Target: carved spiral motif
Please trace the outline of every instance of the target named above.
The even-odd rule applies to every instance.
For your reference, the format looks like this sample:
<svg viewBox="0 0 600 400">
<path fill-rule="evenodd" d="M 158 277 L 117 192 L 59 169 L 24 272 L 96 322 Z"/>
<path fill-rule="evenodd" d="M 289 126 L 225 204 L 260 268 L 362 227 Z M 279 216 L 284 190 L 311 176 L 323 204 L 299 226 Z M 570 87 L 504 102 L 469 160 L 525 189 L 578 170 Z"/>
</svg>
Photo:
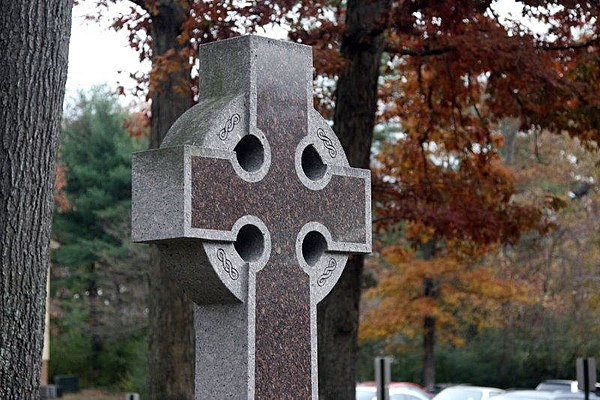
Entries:
<svg viewBox="0 0 600 400">
<path fill-rule="evenodd" d="M 226 140 L 229 134 L 239 122 L 241 118 L 239 114 L 233 114 L 226 122 L 224 127 L 218 132 L 219 139 L 223 141 Z"/>
<path fill-rule="evenodd" d="M 322 286 L 326 283 L 327 279 L 331 277 L 337 266 L 337 261 L 336 263 L 335 259 L 331 258 L 329 261 L 327 266 L 324 270 L 324 271 L 318 279 L 317 282 L 318 286 Z"/>
<path fill-rule="evenodd" d="M 320 127 L 317 131 L 317 135 L 321 140 L 328 151 L 330 156 L 333 158 L 336 158 L 337 152 L 330 138 L 326 135 L 325 131 L 321 128 Z"/>
<path fill-rule="evenodd" d="M 217 251 L 217 257 L 226 273 L 229 275 L 232 280 L 237 280 L 239 277 L 239 273 L 238 271 L 227 257 L 225 251 L 221 248 L 220 247 Z"/>
</svg>

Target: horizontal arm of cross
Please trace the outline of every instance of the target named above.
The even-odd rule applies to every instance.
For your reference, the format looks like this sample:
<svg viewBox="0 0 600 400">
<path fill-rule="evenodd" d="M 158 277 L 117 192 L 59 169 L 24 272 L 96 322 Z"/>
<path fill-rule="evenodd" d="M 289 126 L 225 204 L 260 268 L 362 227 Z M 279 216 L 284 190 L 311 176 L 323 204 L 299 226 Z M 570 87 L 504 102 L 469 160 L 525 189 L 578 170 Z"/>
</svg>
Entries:
<svg viewBox="0 0 600 400">
<path fill-rule="evenodd" d="M 247 182 L 238 177 L 226 158 L 194 157 L 191 162 L 192 178 L 192 228 L 210 231 L 228 231 L 239 218 L 245 215 L 255 215 L 265 222 L 270 229 L 276 230 L 283 219 L 293 220 L 298 229 L 304 224 L 313 221 L 318 221 L 329 229 L 334 243 L 330 250 L 344 252 L 370 252 L 370 230 L 366 228 L 370 223 L 370 176 L 368 171 L 338 166 L 330 166 L 328 182 L 321 190 L 313 190 L 305 187 L 299 179 L 291 174 L 280 179 L 268 175 L 260 182 Z"/>
</svg>

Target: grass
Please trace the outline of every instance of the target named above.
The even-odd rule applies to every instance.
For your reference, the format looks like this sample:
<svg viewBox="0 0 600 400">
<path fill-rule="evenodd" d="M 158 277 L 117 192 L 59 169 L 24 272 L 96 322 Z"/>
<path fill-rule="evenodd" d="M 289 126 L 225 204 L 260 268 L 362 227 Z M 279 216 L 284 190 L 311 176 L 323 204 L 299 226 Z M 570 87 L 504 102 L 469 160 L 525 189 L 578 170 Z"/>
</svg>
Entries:
<svg viewBox="0 0 600 400">
<path fill-rule="evenodd" d="M 64 400 L 125 400 L 125 394 L 116 392 L 108 392 L 96 389 L 84 389 L 77 393 L 73 394 L 66 394 L 61 398 Z"/>
</svg>

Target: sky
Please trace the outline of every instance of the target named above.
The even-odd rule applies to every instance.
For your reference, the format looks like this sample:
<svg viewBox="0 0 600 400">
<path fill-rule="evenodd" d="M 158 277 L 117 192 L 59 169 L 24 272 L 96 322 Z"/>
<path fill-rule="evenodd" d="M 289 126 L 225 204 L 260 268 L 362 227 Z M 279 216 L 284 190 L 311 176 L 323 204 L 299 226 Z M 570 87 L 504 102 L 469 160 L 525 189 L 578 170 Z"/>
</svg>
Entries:
<svg viewBox="0 0 600 400">
<path fill-rule="evenodd" d="M 66 88 L 68 97 L 72 97 L 80 90 L 87 90 L 96 85 L 107 84 L 110 88 L 115 88 L 122 83 L 127 89 L 135 86 L 134 81 L 129 78 L 129 74 L 138 71 L 149 71 L 150 66 L 148 62 L 141 64 L 137 55 L 128 45 L 127 34 L 125 30 L 119 32 L 109 29 L 107 21 L 101 23 L 85 20 L 85 15 L 94 13 L 94 8 L 87 2 L 83 2 L 73 8 L 73 14 L 69 53 L 69 64 Z M 111 11 L 115 15 L 124 9 L 125 1 L 114 5 Z"/>
<path fill-rule="evenodd" d="M 114 89 L 121 83 L 126 89 L 135 87 L 135 83 L 128 74 L 140 71 L 147 72 L 150 68 L 150 62 L 141 63 L 135 51 L 129 48 L 125 29 L 119 32 L 109 29 L 108 21 L 101 23 L 85 20 L 85 15 L 94 13 L 94 7 L 90 1 L 83 1 L 73 9 L 72 29 L 70 42 L 69 65 L 67 84 L 67 97 L 73 97 L 80 90 L 87 90 L 96 85 L 105 84 Z M 493 8 L 503 17 L 508 17 L 511 13 L 515 16 L 519 16 L 521 8 L 515 0 L 498 0 Z M 111 6 L 107 15 L 115 15 L 129 8 L 128 2 L 120 2 Z M 281 32 L 270 31 L 263 34 L 273 37 L 281 37 Z M 120 99 L 124 105 L 129 104 L 133 99 L 132 97 Z"/>
</svg>

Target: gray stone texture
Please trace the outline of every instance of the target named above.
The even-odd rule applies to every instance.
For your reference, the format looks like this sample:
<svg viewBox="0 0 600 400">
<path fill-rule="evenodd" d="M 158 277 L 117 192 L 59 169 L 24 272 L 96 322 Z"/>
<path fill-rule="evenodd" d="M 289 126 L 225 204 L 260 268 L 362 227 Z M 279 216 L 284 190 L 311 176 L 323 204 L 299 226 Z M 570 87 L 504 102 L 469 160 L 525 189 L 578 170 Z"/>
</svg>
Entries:
<svg viewBox="0 0 600 400">
<path fill-rule="evenodd" d="M 200 47 L 200 103 L 189 110 L 172 126 L 159 150 L 137 153 L 133 159 L 133 237 L 135 241 L 158 243 L 162 261 L 196 304 L 195 318 L 197 340 L 196 399 L 317 399 L 317 341 L 316 306 L 331 290 L 339 278 L 350 253 L 368 253 L 371 249 L 370 173 L 350 167 L 338 140 L 326 121 L 312 107 L 312 50 L 307 46 L 253 36 L 245 36 Z"/>
</svg>

